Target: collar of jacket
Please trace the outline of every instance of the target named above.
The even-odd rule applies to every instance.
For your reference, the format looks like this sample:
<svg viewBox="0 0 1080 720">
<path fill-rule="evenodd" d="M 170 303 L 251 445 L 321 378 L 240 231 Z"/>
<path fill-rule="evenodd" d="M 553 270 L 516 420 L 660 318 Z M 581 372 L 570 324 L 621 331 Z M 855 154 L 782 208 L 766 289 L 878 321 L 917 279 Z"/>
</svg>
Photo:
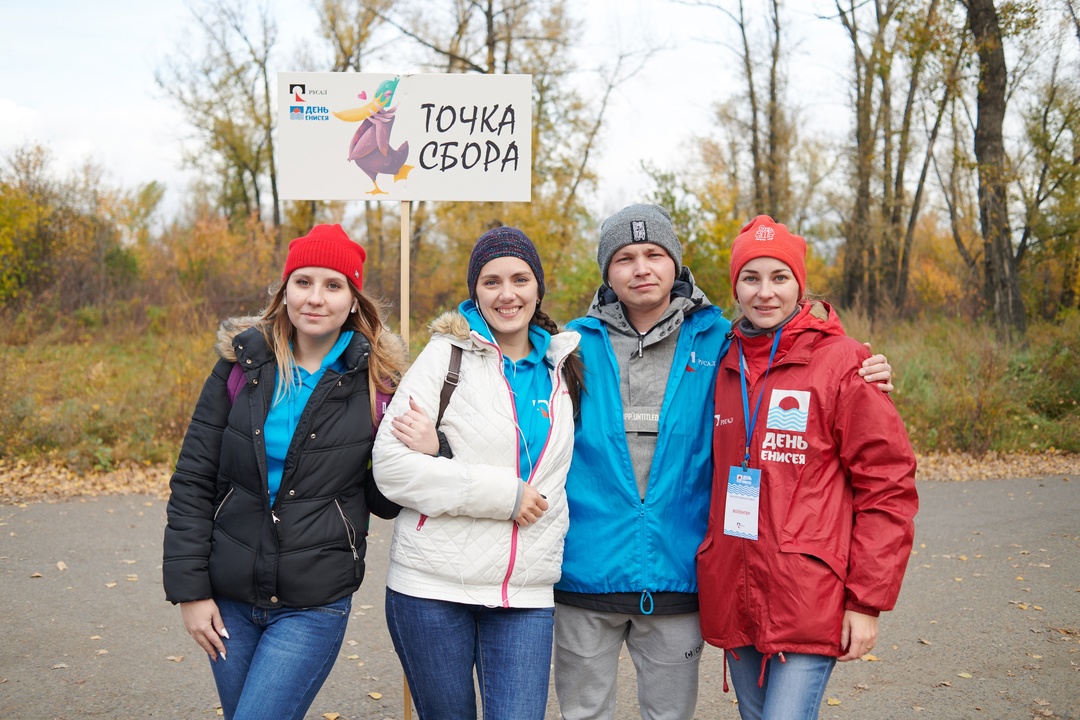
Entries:
<svg viewBox="0 0 1080 720">
<path fill-rule="evenodd" d="M 688 316 L 712 304 L 703 291 L 697 286 L 689 267 L 683 266 L 678 278 L 674 282 L 670 296 L 673 302 L 680 298 L 685 298 L 685 302 L 677 303 L 682 306 L 683 315 Z M 606 282 L 596 292 L 590 305 L 588 316 L 598 318 L 610 323 L 613 318 L 624 318 L 625 316 L 618 298 L 615 292 Z"/>
<path fill-rule="evenodd" d="M 445 312 L 432 321 L 429 327 L 433 338 L 439 336 L 443 337 L 466 350 L 483 354 L 500 355 L 497 345 L 470 329 L 468 321 L 460 312 L 454 310 Z M 573 331 L 565 330 L 551 337 L 545 358 L 552 367 L 556 367 L 578 346 L 579 334 Z"/>
<path fill-rule="evenodd" d="M 249 369 L 256 369 L 266 364 L 275 362 L 275 358 L 260 329 L 255 326 L 251 326 L 235 335 L 232 340 L 232 346 L 234 361 Z M 347 373 L 351 373 L 366 366 L 370 350 L 370 342 L 361 332 L 355 330 L 352 340 L 345 349 L 342 357 L 346 363 Z"/>
<path fill-rule="evenodd" d="M 830 336 L 843 336 L 845 333 L 838 317 L 830 305 L 822 301 L 811 301 L 803 303 L 793 317 L 784 326 L 775 364 L 807 364 L 811 361 L 814 348 L 820 339 Z M 773 338 L 773 332 L 749 337 L 743 335 L 739 329 L 733 329 L 732 334 L 742 340 L 745 355 L 768 355 Z M 738 344 L 732 341 L 732 349 L 723 359 L 721 367 L 738 372 Z M 797 342 L 804 335 L 810 336 L 806 342 Z"/>
</svg>

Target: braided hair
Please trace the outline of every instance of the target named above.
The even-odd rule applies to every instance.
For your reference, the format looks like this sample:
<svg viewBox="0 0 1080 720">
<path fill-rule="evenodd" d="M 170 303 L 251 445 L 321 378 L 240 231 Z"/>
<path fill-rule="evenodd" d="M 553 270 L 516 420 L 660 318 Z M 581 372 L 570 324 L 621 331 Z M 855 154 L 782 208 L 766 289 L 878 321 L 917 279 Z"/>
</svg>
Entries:
<svg viewBox="0 0 1080 720">
<path fill-rule="evenodd" d="M 564 361 L 563 370 L 566 380 L 567 386 L 573 405 L 575 418 L 579 416 L 581 395 L 585 388 L 584 383 L 584 365 L 576 349 Z M 560 327 L 542 310 L 538 301 L 531 323 L 536 325 L 553 336 L 560 333 Z"/>
</svg>

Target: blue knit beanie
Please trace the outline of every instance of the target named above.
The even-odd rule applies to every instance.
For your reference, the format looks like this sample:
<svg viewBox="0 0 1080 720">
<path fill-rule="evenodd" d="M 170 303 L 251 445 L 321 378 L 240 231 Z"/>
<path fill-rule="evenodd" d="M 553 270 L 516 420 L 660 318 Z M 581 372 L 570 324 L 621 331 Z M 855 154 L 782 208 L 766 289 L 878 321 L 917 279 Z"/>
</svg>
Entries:
<svg viewBox="0 0 1080 720">
<path fill-rule="evenodd" d="M 544 271 L 537 251 L 531 240 L 521 231 L 515 228 L 503 226 L 488 231 L 480 237 L 473 248 L 468 266 L 467 279 L 470 299 L 476 300 L 476 284 L 482 268 L 491 260 L 508 256 L 520 259 L 528 264 L 538 282 L 538 298 L 543 299 L 545 292 Z"/>
</svg>

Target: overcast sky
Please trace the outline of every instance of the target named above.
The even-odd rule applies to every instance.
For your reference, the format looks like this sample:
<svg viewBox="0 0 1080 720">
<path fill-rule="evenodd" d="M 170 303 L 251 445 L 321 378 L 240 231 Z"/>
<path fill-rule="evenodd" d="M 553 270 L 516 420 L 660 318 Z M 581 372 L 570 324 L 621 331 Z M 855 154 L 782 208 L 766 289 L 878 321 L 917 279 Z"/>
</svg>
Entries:
<svg viewBox="0 0 1080 720">
<path fill-rule="evenodd" d="M 127 188 L 156 179 L 169 187 L 166 206 L 174 206 L 188 179 L 181 165 L 182 140 L 186 132 L 184 115 L 157 88 L 153 74 L 179 43 L 196 35 L 184 0 L 0 0 L 0 27 L 5 28 L 0 57 L 0 157 L 29 142 L 49 146 L 60 172 L 76 167 L 89 159 L 104 167 L 108 182 Z M 601 182 L 589 205 L 601 216 L 640 199 L 648 187 L 640 168 L 642 160 L 676 171 L 693 153 L 693 137 L 708 131 L 713 103 L 739 89 L 734 55 L 720 43 L 733 37 L 733 25 L 714 10 L 688 7 L 668 0 L 591 0 L 579 4 L 586 39 L 579 62 L 583 69 L 593 68 L 620 48 L 661 47 L 643 71 L 619 90 L 608 112 L 598 166 Z M 789 12 L 792 96 L 802 109 L 803 121 L 841 137 L 850 123 L 845 80 L 850 49 L 838 24 L 816 19 L 809 8 L 823 4 L 801 0 Z M 279 25 L 280 48 L 274 71 L 296 70 L 294 59 L 302 44 L 317 44 L 315 15 L 308 0 L 268 0 Z M 416 72 L 418 67 L 370 67 L 371 72 Z"/>
</svg>

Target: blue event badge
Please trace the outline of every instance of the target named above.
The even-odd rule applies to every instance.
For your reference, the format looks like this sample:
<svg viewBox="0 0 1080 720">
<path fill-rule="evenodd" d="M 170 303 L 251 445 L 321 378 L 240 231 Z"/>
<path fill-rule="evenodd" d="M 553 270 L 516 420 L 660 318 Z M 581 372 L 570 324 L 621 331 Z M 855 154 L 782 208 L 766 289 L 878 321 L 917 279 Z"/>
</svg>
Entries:
<svg viewBox="0 0 1080 720">
<path fill-rule="evenodd" d="M 725 509 L 724 534 L 755 541 L 758 539 L 758 526 L 761 470 L 753 468 L 745 468 L 741 466 L 732 466 L 729 470 L 729 476 Z"/>
</svg>

